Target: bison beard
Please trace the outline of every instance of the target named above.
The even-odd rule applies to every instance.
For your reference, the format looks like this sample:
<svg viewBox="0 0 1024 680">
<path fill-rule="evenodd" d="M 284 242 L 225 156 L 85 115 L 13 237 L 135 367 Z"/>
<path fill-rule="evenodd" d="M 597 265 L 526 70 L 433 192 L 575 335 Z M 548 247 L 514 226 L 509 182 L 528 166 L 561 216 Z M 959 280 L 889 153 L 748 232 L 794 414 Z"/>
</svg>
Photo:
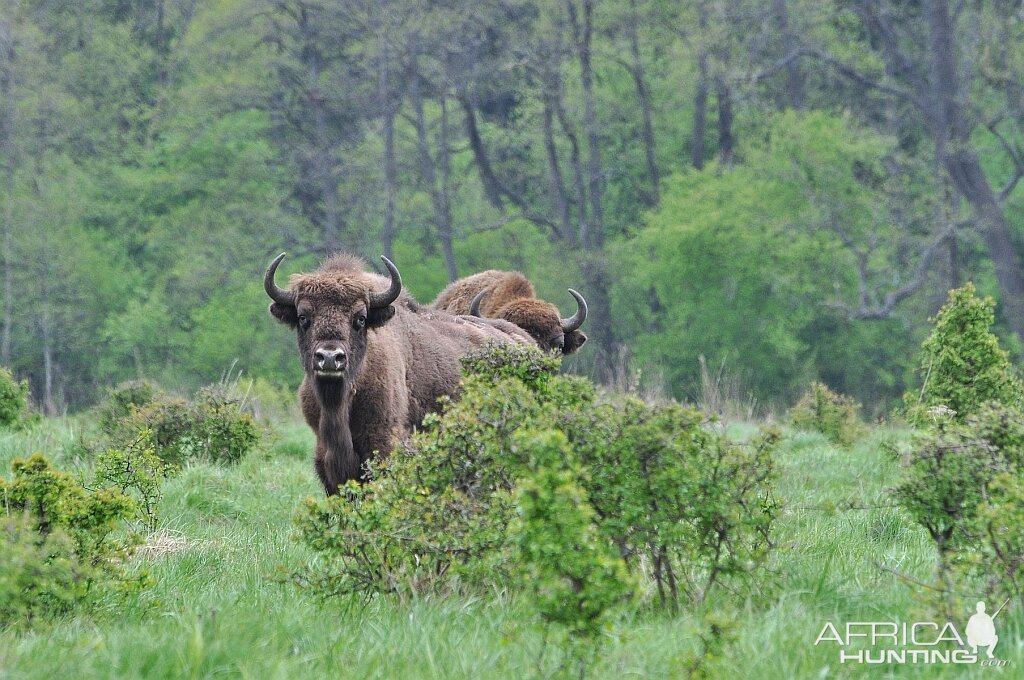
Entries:
<svg viewBox="0 0 1024 680">
<path fill-rule="evenodd" d="M 489 342 L 535 344 L 521 329 L 504 321 L 457 316 L 425 309 L 402 290 L 400 272 L 384 257 L 391 280 L 365 271 L 365 263 L 349 255 L 334 255 L 313 273 L 292 276 L 288 290 L 279 288 L 273 279 L 283 254 L 272 262 L 264 278 L 266 292 L 271 298 L 270 315 L 296 330 L 305 377 L 299 392 L 304 418 L 317 435 L 315 467 L 327 494 L 336 494 L 345 481 L 366 479 L 365 463 L 376 453 L 387 455 L 398 439 L 406 437 L 429 411 L 436 410 L 438 396 L 455 394 L 459 385 L 461 357 Z"/>
<path fill-rule="evenodd" d="M 570 318 L 562 319 L 557 308 L 553 304 L 536 298 L 533 286 L 522 273 L 488 270 L 454 282 L 441 292 L 430 306 L 454 314 L 467 314 L 475 316 L 502 319 L 524 329 L 545 351 L 558 350 L 565 354 L 574 354 L 586 341 L 588 336 L 579 330 L 588 315 L 586 302 L 580 294 L 569 288 L 577 303 L 577 312 Z"/>
</svg>

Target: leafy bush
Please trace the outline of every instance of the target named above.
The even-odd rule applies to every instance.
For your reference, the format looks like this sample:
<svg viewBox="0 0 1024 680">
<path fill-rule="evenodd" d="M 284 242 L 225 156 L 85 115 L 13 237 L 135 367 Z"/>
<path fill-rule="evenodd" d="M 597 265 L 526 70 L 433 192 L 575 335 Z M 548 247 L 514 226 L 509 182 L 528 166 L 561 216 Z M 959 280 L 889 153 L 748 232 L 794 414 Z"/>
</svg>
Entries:
<svg viewBox="0 0 1024 680">
<path fill-rule="evenodd" d="M 158 520 L 158 506 L 163 494 L 161 487 L 162 479 L 170 474 L 172 468 L 163 462 L 156 454 L 151 431 L 143 429 L 136 440 L 119 449 L 107 449 L 98 455 L 96 461 L 96 484 L 118 488 L 121 492 L 134 498 L 136 502 L 136 518 L 148 532 L 155 531 Z"/>
<path fill-rule="evenodd" d="M 518 485 L 514 494 L 519 521 L 510 531 L 516 538 L 517 556 L 523 584 L 530 595 L 529 600 L 548 629 L 548 633 L 563 634 L 568 637 L 570 653 L 582 677 L 610 613 L 629 596 L 634 587 L 625 562 L 612 545 L 597 529 L 595 515 L 581 482 L 584 472 L 575 460 L 564 434 L 556 430 L 542 433 L 521 432 L 517 437 L 518 445 L 531 452 L 529 471 Z"/>
<path fill-rule="evenodd" d="M 771 433 L 750 447 L 740 447 L 706 426 L 701 413 L 675 405 L 651 406 L 641 401 L 600 394 L 584 379 L 554 373 L 559 361 L 524 348 L 500 348 L 466 360 L 461 398 L 445 405 L 443 414 L 427 417 L 421 429 L 387 458 L 372 465 L 372 481 L 363 486 L 349 485 L 339 497 L 307 501 L 297 518 L 302 538 L 319 556 L 292 575 L 293 579 L 324 596 L 347 593 L 396 593 L 403 596 L 447 588 L 478 588 L 511 583 L 524 567 L 520 531 L 536 532 L 541 505 L 531 506 L 531 522 L 514 522 L 528 501 L 523 489 L 534 488 L 530 500 L 568 474 L 575 482 L 561 490 L 593 508 L 586 532 L 579 530 L 580 515 L 564 521 L 578 523 L 549 530 L 571 532 L 596 550 L 598 544 L 613 546 L 632 573 L 640 574 L 650 559 L 662 601 L 673 606 L 683 597 L 698 601 L 722 581 L 740 582 L 756 572 L 767 553 L 776 504 L 771 495 Z M 563 572 L 573 565 L 555 562 L 534 568 Z M 552 454 L 563 437 L 573 456 Z M 563 503 L 561 495 L 544 502 Z"/>
<path fill-rule="evenodd" d="M 18 382 L 6 368 L 0 366 L 0 428 L 14 427 L 27 417 L 27 400 L 29 389 L 27 381 Z"/>
<path fill-rule="evenodd" d="M 950 409 L 953 417 L 962 422 L 987 402 L 996 402 L 1008 405 L 1020 405 L 1024 389 L 1009 360 L 1007 352 L 1001 348 L 997 336 L 990 331 L 994 321 L 994 299 L 977 297 L 973 284 L 968 283 L 961 288 L 950 291 L 947 303 L 938 313 L 933 331 L 922 345 L 920 368 L 923 385 L 918 395 L 908 393 L 905 397 L 909 420 L 921 426 L 933 421 L 936 410 Z"/>
<path fill-rule="evenodd" d="M 859 417 L 860 405 L 851 398 L 835 393 L 822 383 L 814 382 L 810 388 L 790 410 L 787 415 L 788 422 L 796 429 L 819 432 L 824 435 L 831 441 L 841 446 L 849 446 L 864 434 L 865 428 Z"/>
<path fill-rule="evenodd" d="M 893 492 L 900 505 L 927 531 L 938 552 L 938 592 L 946 599 L 942 603 L 947 612 L 955 609 L 953 597 L 958 585 L 975 591 L 983 589 L 992 597 L 1019 596 L 1024 590 L 1024 541 L 1024 520 L 1017 505 L 1024 491 L 1024 415 L 1016 409 L 990 403 L 962 423 L 950 418 L 919 434 L 904 459 L 903 476 Z"/>
<path fill-rule="evenodd" d="M 0 626 L 64 612 L 88 603 L 99 593 L 111 590 L 128 590 L 142 587 L 149 578 L 144 574 L 130 578 L 123 566 L 133 543 L 132 539 L 118 535 L 117 530 L 135 511 L 135 501 L 115 489 L 88 490 L 66 473 L 53 469 L 48 460 L 37 453 L 28 459 L 12 461 L 13 478 L 0 480 L 0 512 Z"/>
<path fill-rule="evenodd" d="M 127 414 L 114 420 L 109 430 L 109 441 L 102 445 L 123 451 L 132 448 L 144 432 L 148 432 L 156 455 L 167 464 L 180 465 L 189 460 L 197 459 L 220 463 L 236 463 L 260 441 L 260 434 L 258 428 L 250 415 L 242 412 L 239 402 L 218 385 L 199 390 L 193 401 L 157 395 L 143 405 L 129 405 Z"/>
<path fill-rule="evenodd" d="M 909 418 L 921 428 L 903 459 L 903 476 L 892 493 L 916 522 L 925 528 L 938 550 L 937 588 L 946 614 L 957 608 L 956 595 L 959 589 L 983 590 L 991 597 L 1017 596 L 1024 605 L 1024 543 L 1018 538 L 1024 534 L 1024 519 L 1018 506 L 1024 493 L 1024 387 L 991 329 L 994 319 L 992 298 L 977 298 L 973 284 L 949 292 L 949 300 L 936 317 L 934 330 L 922 346 L 923 385 L 919 394 L 905 396 Z"/>
<path fill-rule="evenodd" d="M 109 436 L 117 430 L 119 423 L 130 415 L 133 407 L 144 407 L 163 395 L 162 391 L 155 385 L 147 381 L 138 380 L 124 382 L 111 389 L 104 400 L 96 407 L 97 421 L 101 431 Z"/>
</svg>

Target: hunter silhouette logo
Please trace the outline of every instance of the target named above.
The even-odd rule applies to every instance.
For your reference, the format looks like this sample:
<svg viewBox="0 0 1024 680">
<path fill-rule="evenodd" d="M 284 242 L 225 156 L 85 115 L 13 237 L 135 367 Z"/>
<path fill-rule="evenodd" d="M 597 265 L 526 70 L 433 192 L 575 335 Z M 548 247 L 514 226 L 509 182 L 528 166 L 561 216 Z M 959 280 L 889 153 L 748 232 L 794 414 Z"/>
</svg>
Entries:
<svg viewBox="0 0 1024 680">
<path fill-rule="evenodd" d="M 985 613 L 986 607 L 984 601 L 979 601 L 976 606 L 976 613 L 969 619 L 966 629 L 967 642 L 974 654 L 978 655 L 978 646 L 985 647 L 988 659 L 994 658 L 994 651 L 999 639 L 995 630 L 994 619 L 1009 601 L 1009 597 L 991 617 Z"/>
<path fill-rule="evenodd" d="M 994 657 L 994 652 L 999 641 L 994 621 L 1008 602 L 1009 598 L 992 615 L 986 614 L 986 603 L 979 601 L 965 628 L 959 629 L 949 620 L 944 624 L 928 621 L 903 622 L 897 621 L 851 621 L 838 627 L 830 621 L 826 623 L 815 641 L 815 646 L 824 643 L 833 643 L 837 646 L 838 659 L 841 664 L 977 664 L 983 666 L 1008 666 L 1012 662 Z M 979 647 L 985 649 L 986 658 L 980 656 Z"/>
</svg>

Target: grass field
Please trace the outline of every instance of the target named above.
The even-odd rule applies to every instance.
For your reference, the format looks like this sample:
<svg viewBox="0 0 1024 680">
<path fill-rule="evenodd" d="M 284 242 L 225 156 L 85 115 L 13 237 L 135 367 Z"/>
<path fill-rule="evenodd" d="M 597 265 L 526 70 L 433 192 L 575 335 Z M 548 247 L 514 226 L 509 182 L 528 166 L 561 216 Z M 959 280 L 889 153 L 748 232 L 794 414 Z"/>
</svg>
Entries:
<svg viewBox="0 0 1024 680">
<path fill-rule="evenodd" d="M 160 528 L 134 560 L 152 570 L 156 585 L 126 602 L 113 600 L 94 614 L 36 626 L 32 631 L 0 631 L 0 678 L 320 678 L 519 678 L 536 676 L 553 668 L 551 649 L 538 667 L 542 639 L 522 605 L 504 591 L 472 599 L 426 599 L 405 605 L 391 600 L 322 602 L 273 578 L 278 566 L 293 566 L 307 555 L 293 538 L 292 515 L 302 498 L 322 493 L 309 461 L 313 437 L 301 424 L 280 425 L 269 443 L 232 469 L 194 464 L 166 483 Z M 883 438 L 901 435 L 877 430 L 849 451 L 837 449 L 817 434 L 789 434 L 778 452 L 778 490 L 783 502 L 772 566 L 780 585 L 767 605 L 728 613 L 735 621 L 732 638 L 722 655 L 706 666 L 712 677 L 772 679 L 844 677 L 1024 677 L 1024 613 L 1007 609 L 996 621 L 1001 640 L 996 655 L 1011 662 L 1005 667 L 840 665 L 834 644 L 813 645 L 825 621 L 912 621 L 921 608 L 912 585 L 879 566 L 886 566 L 921 581 L 929 581 L 935 557 L 925 534 L 896 510 L 888 506 L 885 490 L 894 480 L 898 466 L 881 449 Z M 618 620 L 592 669 L 593 677 L 681 678 L 698 643 L 693 611 L 675 617 L 648 611 Z M 0 433 L 0 468 L 6 475 L 12 458 L 41 451 L 67 470 L 87 470 L 88 463 L 74 457 L 81 424 L 52 418 L 28 433 Z"/>
</svg>

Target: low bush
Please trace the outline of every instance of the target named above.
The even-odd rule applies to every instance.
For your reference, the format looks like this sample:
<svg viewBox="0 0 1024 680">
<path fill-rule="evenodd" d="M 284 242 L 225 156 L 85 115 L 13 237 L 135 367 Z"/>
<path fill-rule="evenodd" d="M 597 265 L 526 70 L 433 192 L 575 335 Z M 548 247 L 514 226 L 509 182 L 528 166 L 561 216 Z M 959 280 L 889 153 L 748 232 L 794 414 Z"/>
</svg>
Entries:
<svg viewBox="0 0 1024 680">
<path fill-rule="evenodd" d="M 859 416 L 860 405 L 850 398 L 836 393 L 823 384 L 814 382 L 810 388 L 788 412 L 787 419 L 790 425 L 799 430 L 820 432 L 832 442 L 845 447 L 849 446 L 865 433 L 866 429 Z"/>
<path fill-rule="evenodd" d="M 242 411 L 239 401 L 218 385 L 197 391 L 193 401 L 156 394 L 142 404 L 128 403 L 127 413 L 113 419 L 107 429 L 107 439 L 96 444 L 99 450 L 113 449 L 123 451 L 130 450 L 146 431 L 155 453 L 166 464 L 179 466 L 190 460 L 202 460 L 218 463 L 236 463 L 260 441 L 260 430 L 250 415 Z M 117 412 L 115 407 L 103 407 L 111 414 Z"/>
<path fill-rule="evenodd" d="M 149 581 L 145 574 L 129 575 L 123 567 L 135 540 L 119 530 L 136 509 L 134 501 L 116 489 L 108 488 L 90 491 L 68 474 L 54 469 L 46 458 L 37 454 L 27 459 L 12 461 L 12 479 L 0 479 L 0 626 L 30 622 L 35 618 L 59 614 L 91 603 L 103 592 L 137 590 Z"/>
<path fill-rule="evenodd" d="M 165 397 L 161 389 L 152 383 L 142 380 L 124 382 L 111 389 L 95 410 L 99 427 L 102 432 L 108 435 L 113 434 L 118 428 L 119 423 L 129 416 L 133 408 L 137 408 L 146 406 L 158 398 Z"/>
<path fill-rule="evenodd" d="M 503 346 L 466 360 L 461 399 L 445 404 L 442 414 L 428 417 L 420 430 L 388 457 L 373 464 L 371 481 L 363 486 L 349 484 L 338 497 L 307 501 L 297 516 L 302 539 L 318 556 L 291 576 L 320 595 L 396 593 L 402 596 L 439 590 L 502 587 L 518 581 L 524 570 L 547 574 L 556 581 L 574 568 L 605 569 L 615 555 L 636 578 L 653 568 L 653 588 L 667 606 L 703 599 L 711 589 L 725 584 L 731 587 L 757 574 L 771 545 L 771 530 L 777 505 L 772 495 L 771 432 L 749 446 L 739 446 L 711 428 L 699 412 L 676 405 L 651 406 L 639 400 L 601 394 L 585 379 L 557 374 L 558 360 L 528 348 Z M 523 531 L 538 536 L 544 503 L 566 504 L 570 501 L 552 490 L 558 479 L 566 483 L 558 489 L 580 507 L 579 513 L 545 529 L 585 545 L 582 564 L 563 563 L 543 551 L 524 555 Z"/>
<path fill-rule="evenodd" d="M 32 418 L 27 407 L 29 388 L 27 381 L 17 381 L 6 368 L 0 366 L 0 428 L 10 428 L 31 422 Z"/>
<path fill-rule="evenodd" d="M 162 480 L 171 473 L 173 468 L 165 463 L 157 456 L 151 432 L 143 429 L 136 440 L 118 449 L 110 448 L 100 453 L 96 459 L 95 479 L 97 485 L 111 486 L 132 497 L 136 502 L 136 511 L 134 519 L 142 528 L 151 533 L 156 529 L 159 517 L 158 508 L 163 494 L 161 486 Z"/>
</svg>

